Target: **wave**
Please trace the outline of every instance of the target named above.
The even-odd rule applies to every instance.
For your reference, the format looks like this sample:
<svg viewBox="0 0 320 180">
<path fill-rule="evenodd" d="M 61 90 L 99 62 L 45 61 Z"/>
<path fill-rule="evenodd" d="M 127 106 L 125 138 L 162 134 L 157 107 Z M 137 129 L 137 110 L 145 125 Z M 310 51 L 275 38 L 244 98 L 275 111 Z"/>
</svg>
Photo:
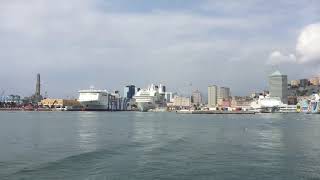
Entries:
<svg viewBox="0 0 320 180">
<path fill-rule="evenodd" d="M 113 156 L 121 155 L 122 153 L 116 149 L 113 150 L 105 149 L 104 150 L 100 150 L 88 152 L 83 153 L 66 157 L 62 159 L 55 161 L 48 162 L 37 166 L 29 167 L 24 168 L 4 178 L 11 179 L 64 179 L 69 176 L 70 178 L 82 173 L 87 172 L 88 175 L 88 170 L 92 171 L 96 166 L 106 161 Z"/>
</svg>

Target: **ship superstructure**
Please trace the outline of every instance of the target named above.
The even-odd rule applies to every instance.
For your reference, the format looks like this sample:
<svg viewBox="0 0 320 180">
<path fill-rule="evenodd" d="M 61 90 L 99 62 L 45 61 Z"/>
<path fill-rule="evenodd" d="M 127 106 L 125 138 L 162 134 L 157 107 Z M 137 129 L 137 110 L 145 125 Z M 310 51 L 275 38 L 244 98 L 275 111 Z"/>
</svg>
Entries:
<svg viewBox="0 0 320 180">
<path fill-rule="evenodd" d="M 84 109 L 84 110 L 101 111 L 105 111 L 109 110 L 109 99 L 110 101 L 109 95 L 110 95 L 107 90 L 99 90 L 93 89 L 90 89 L 86 90 L 80 90 L 79 93 L 79 97 L 78 101 L 80 102 Z"/>
<path fill-rule="evenodd" d="M 150 111 L 148 110 L 154 109 L 165 106 L 165 97 L 164 99 L 165 93 L 165 86 L 164 86 L 160 84 L 159 86 L 152 84 L 147 88 L 143 89 L 142 89 L 135 94 L 134 98 L 137 104 L 139 110 L 143 112 Z"/>
<path fill-rule="evenodd" d="M 268 95 L 260 95 L 259 98 L 253 101 L 250 106 L 251 106 L 251 111 L 262 113 L 290 113 L 297 112 L 297 106 L 295 105 L 290 105 L 282 103 L 281 99 L 278 97 L 271 97 Z"/>
</svg>

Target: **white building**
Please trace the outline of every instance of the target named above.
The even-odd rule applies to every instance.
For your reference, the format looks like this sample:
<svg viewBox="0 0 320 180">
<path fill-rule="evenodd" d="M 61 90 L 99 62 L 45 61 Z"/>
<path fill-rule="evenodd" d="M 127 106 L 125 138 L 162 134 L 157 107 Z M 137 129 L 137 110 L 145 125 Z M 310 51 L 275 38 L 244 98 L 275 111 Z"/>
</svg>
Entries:
<svg viewBox="0 0 320 180">
<path fill-rule="evenodd" d="M 208 87 L 208 107 L 215 107 L 217 106 L 217 102 L 218 88 L 216 85 L 212 85 Z"/>
<path fill-rule="evenodd" d="M 175 98 L 174 96 L 173 102 L 173 106 L 180 107 L 189 107 L 191 106 L 191 102 L 190 98 L 177 96 Z"/>
</svg>

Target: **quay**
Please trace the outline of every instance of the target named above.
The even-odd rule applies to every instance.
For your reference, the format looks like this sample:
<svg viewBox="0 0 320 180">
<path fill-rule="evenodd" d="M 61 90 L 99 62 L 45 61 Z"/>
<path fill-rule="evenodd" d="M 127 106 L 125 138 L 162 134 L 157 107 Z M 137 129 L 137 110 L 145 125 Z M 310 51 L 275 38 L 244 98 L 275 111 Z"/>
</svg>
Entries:
<svg viewBox="0 0 320 180">
<path fill-rule="evenodd" d="M 192 111 L 186 110 L 179 110 L 181 111 L 176 111 L 176 113 L 181 114 L 230 114 L 247 115 L 254 115 L 255 113 L 256 112 L 246 111 L 220 111 L 216 110 L 214 111 L 206 111 L 196 110 Z"/>
</svg>

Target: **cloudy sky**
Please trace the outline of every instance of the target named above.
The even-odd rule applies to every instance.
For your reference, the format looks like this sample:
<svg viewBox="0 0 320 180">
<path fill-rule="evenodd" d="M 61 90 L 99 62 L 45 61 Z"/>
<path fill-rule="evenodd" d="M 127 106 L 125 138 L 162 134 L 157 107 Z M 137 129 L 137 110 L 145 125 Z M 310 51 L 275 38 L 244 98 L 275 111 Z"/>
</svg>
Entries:
<svg viewBox="0 0 320 180">
<path fill-rule="evenodd" d="M 0 91 L 4 90 L 8 93 L 18 93 L 25 96 L 34 93 L 36 73 L 41 73 L 43 90 L 53 97 L 64 97 L 77 96 L 77 90 L 87 88 L 92 85 L 96 87 L 111 90 L 118 89 L 122 90 L 125 84 L 134 84 L 143 87 L 152 82 L 166 84 L 168 89 L 183 93 L 189 89 L 199 89 L 204 92 L 209 84 L 231 87 L 233 95 L 245 95 L 254 91 L 267 88 L 267 75 L 276 68 L 289 76 L 289 79 L 301 78 L 320 74 L 320 1 L 316 0 L 240 0 L 219 1 L 209 0 L 67 0 L 0 0 Z"/>
</svg>

